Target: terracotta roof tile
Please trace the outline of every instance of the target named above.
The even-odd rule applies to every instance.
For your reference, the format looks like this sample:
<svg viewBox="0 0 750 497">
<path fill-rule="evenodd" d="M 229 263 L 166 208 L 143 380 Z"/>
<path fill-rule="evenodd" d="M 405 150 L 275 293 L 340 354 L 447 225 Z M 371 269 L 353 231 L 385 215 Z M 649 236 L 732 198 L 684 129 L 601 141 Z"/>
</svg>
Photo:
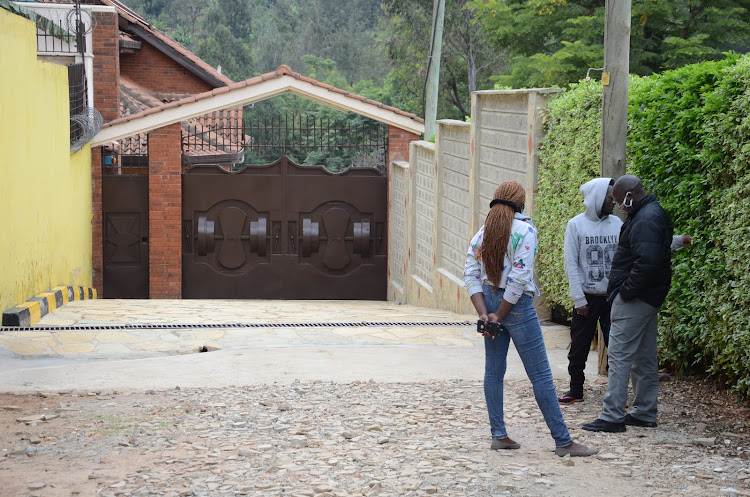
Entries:
<svg viewBox="0 0 750 497">
<path fill-rule="evenodd" d="M 287 75 L 325 89 L 332 92 L 344 95 L 370 105 L 385 109 L 423 124 L 423 119 L 415 115 L 381 103 L 320 82 L 293 72 L 287 66 L 282 65 L 277 70 L 239 82 L 235 83 L 193 96 L 186 96 L 179 100 L 164 103 L 157 107 L 153 107 L 138 113 L 122 117 L 105 124 L 104 128 L 143 117 L 187 103 L 195 102 L 233 91 Z"/>
<path fill-rule="evenodd" d="M 181 123 L 183 140 L 186 145 L 184 152 L 186 156 L 230 156 L 241 152 L 246 144 L 250 141 L 250 137 L 240 133 L 241 119 L 241 111 L 230 109 L 190 119 Z M 165 102 L 174 102 L 181 106 L 195 100 L 195 95 L 183 94 L 150 92 L 125 76 L 120 77 L 120 114 L 122 118 L 130 118 L 133 114 L 141 115 L 157 112 L 165 106 Z M 132 152 L 147 150 L 146 132 L 140 134 L 119 140 L 123 149 Z M 216 131 L 216 124 L 229 131 Z"/>
</svg>

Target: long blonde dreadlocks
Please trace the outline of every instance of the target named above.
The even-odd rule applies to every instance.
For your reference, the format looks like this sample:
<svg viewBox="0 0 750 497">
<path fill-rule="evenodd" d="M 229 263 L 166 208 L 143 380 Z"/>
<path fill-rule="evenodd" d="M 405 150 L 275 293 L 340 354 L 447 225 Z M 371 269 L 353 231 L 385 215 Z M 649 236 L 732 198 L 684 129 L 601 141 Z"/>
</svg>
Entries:
<svg viewBox="0 0 750 497">
<path fill-rule="evenodd" d="M 504 266 L 504 259 L 511 233 L 515 210 L 512 206 L 496 202 L 490 209 L 485 222 L 485 229 L 480 253 L 485 266 L 486 273 L 489 281 L 497 288 L 500 282 Z M 500 184 L 495 191 L 492 199 L 511 202 L 521 209 L 525 201 L 525 188 L 517 181 L 508 181 Z"/>
</svg>

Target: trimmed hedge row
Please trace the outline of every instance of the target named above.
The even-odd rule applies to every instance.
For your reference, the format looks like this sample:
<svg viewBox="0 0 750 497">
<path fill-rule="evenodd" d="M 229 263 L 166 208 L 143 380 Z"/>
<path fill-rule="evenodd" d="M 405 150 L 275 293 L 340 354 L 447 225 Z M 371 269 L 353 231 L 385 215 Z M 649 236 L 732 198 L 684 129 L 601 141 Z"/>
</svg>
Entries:
<svg viewBox="0 0 750 497">
<path fill-rule="evenodd" d="M 630 78 L 628 172 L 639 176 L 672 216 L 677 234 L 692 234 L 694 245 L 673 254 L 674 284 L 660 315 L 660 361 L 683 372 L 704 371 L 715 375 L 741 397 L 750 398 L 750 275 L 750 156 L 750 56 L 729 55 L 723 61 L 695 64 L 654 76 Z M 534 215 L 540 231 L 539 279 L 550 303 L 572 308 L 562 264 L 564 230 L 568 219 L 584 210 L 578 187 L 599 174 L 601 107 L 601 84 L 589 82 L 575 85 L 550 103 L 546 136 L 540 153 L 539 188 Z"/>
</svg>

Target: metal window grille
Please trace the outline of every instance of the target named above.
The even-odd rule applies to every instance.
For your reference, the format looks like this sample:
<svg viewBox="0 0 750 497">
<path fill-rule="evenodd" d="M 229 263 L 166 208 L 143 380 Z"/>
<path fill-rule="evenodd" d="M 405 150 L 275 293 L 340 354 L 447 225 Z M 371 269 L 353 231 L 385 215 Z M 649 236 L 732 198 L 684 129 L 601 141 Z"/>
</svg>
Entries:
<svg viewBox="0 0 750 497">
<path fill-rule="evenodd" d="M 87 102 L 87 92 L 85 67 L 83 63 L 68 66 L 68 74 L 70 113 L 71 117 L 85 113 Z M 73 143 L 81 139 L 85 131 L 82 123 L 78 122 L 74 119 L 71 119 L 70 134 L 70 141 Z"/>
<path fill-rule="evenodd" d="M 238 126 L 225 123 L 214 125 L 197 124 L 188 126 L 183 136 L 182 149 L 184 155 L 208 155 L 244 151 L 243 164 L 256 164 L 273 162 L 283 155 L 289 156 L 293 161 L 306 165 L 321 165 L 332 171 L 337 172 L 352 167 L 371 167 L 385 173 L 388 142 L 387 126 L 373 120 L 357 117 L 348 120 L 324 118 L 288 113 L 270 116 L 246 116 L 245 123 Z"/>
</svg>

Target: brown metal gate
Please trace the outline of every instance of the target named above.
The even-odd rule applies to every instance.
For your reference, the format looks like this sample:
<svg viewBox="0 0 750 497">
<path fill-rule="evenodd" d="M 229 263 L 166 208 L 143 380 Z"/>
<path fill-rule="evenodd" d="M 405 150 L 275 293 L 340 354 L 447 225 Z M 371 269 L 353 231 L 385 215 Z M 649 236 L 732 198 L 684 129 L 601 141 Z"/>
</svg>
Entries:
<svg viewBox="0 0 750 497">
<path fill-rule="evenodd" d="M 116 176 L 102 175 L 102 187 L 104 236 L 103 273 L 103 298 L 149 298 L 148 249 L 148 176 Z"/>
<path fill-rule="evenodd" d="M 238 172 L 229 172 L 216 166 L 195 166 L 183 174 L 183 298 L 351 299 L 385 300 L 386 296 L 386 231 L 387 179 L 376 170 L 352 168 L 345 173 L 332 174 L 320 167 L 298 166 L 285 156 L 268 166 L 248 166 Z"/>
</svg>

